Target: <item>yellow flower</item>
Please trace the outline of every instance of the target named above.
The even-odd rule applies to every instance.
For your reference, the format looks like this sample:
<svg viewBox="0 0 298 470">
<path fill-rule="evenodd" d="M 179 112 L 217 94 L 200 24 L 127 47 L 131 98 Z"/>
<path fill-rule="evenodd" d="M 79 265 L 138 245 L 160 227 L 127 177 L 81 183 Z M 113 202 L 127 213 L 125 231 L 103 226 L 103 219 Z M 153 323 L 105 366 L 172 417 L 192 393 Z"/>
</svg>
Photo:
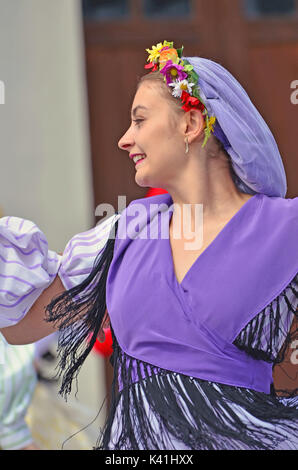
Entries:
<svg viewBox="0 0 298 470">
<path fill-rule="evenodd" d="M 147 61 L 154 62 L 156 63 L 159 58 L 161 49 L 166 46 L 171 47 L 173 46 L 173 43 L 165 40 L 163 44 L 162 43 L 158 43 L 155 47 L 153 44 L 152 49 L 153 50 L 147 49 L 146 50 L 149 54 Z"/>
<path fill-rule="evenodd" d="M 213 126 L 214 126 L 216 119 L 214 116 L 211 116 L 208 122 L 208 128 L 210 132 L 213 132 L 214 130 Z"/>
</svg>

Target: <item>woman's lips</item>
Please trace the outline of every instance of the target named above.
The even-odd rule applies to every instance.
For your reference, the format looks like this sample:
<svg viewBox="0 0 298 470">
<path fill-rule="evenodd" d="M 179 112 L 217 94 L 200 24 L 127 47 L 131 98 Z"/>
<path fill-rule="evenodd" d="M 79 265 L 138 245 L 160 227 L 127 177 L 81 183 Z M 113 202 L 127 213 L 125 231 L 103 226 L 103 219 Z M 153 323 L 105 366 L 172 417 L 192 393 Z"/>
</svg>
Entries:
<svg viewBox="0 0 298 470">
<path fill-rule="evenodd" d="M 146 159 L 146 157 L 144 157 L 144 158 L 137 161 L 135 165 L 135 167 Z"/>
</svg>

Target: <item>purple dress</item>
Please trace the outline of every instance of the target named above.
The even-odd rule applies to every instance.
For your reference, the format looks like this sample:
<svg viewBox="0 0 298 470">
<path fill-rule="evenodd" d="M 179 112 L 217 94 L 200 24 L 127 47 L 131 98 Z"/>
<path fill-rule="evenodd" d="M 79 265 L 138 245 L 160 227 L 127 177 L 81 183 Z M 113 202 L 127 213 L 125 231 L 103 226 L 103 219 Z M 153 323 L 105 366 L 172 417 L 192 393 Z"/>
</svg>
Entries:
<svg viewBox="0 0 298 470">
<path fill-rule="evenodd" d="M 240 209 L 192 266 L 180 284 L 175 277 L 168 236 L 160 237 L 161 229 L 157 229 L 157 238 L 142 237 L 149 225 L 161 219 L 161 213 L 156 211 L 139 218 L 139 229 L 128 237 L 129 219 L 128 209 L 87 232 L 77 235 L 69 242 L 62 257 L 43 250 L 41 258 L 55 259 L 57 271 L 68 292 L 49 306 L 50 320 L 56 322 L 60 329 L 61 367 L 64 375 L 63 392 L 69 391 L 72 380 L 92 346 L 106 306 L 110 317 L 114 350 L 111 361 L 114 367 L 111 407 L 105 427 L 101 431 L 96 449 L 198 449 L 211 450 L 234 449 L 298 449 L 297 430 L 298 419 L 297 396 L 277 397 L 272 386 L 272 367 L 280 361 L 286 345 L 293 339 L 289 332 L 298 304 L 298 254 L 296 241 L 298 234 L 298 199 L 288 200 L 257 194 Z M 170 213 L 171 200 L 168 194 L 133 202 L 129 207 L 141 201 L 147 208 L 149 203 L 164 202 L 163 216 Z M 79 307 L 84 303 L 90 305 L 90 312 L 82 319 Z M 116 227 L 116 240 L 109 237 L 109 230 Z M 46 273 L 50 263 L 43 262 L 43 269 Z M 11 302 L 17 317 L 17 302 Z M 31 307 L 29 302 L 20 317 Z M 51 278 L 56 270 L 50 269 Z M 48 278 L 44 288 L 52 281 Z M 27 268 L 27 275 L 33 276 Z"/>
</svg>

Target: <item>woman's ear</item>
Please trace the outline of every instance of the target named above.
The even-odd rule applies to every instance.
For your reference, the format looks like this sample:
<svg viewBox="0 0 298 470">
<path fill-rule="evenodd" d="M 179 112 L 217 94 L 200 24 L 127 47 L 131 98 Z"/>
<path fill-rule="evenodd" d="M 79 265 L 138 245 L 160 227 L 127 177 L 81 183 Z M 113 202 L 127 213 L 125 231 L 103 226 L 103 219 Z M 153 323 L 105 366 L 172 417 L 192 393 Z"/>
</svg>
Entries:
<svg viewBox="0 0 298 470">
<path fill-rule="evenodd" d="M 189 143 L 193 142 L 194 140 L 200 136 L 204 136 L 205 121 L 203 116 L 200 110 L 196 109 L 192 109 L 190 111 L 186 112 L 185 111 L 184 122 L 184 133 L 185 137 L 189 137 L 188 138 Z"/>
</svg>

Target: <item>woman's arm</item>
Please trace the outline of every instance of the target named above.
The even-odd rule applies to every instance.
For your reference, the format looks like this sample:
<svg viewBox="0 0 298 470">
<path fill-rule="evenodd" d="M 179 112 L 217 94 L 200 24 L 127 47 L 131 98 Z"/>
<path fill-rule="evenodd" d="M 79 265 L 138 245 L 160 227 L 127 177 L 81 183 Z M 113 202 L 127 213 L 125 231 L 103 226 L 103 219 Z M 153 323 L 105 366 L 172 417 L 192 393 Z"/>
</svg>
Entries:
<svg viewBox="0 0 298 470">
<path fill-rule="evenodd" d="M 53 319 L 49 322 L 45 320 L 46 309 L 53 299 L 84 282 L 92 270 L 96 258 L 100 259 L 100 253 L 104 253 L 111 229 L 120 216 L 116 214 L 89 230 L 75 235 L 67 244 L 63 253 L 58 254 L 48 249 L 48 244 L 45 236 L 33 222 L 15 217 L 5 217 L 0 219 L 0 331 L 10 344 L 19 345 L 33 343 L 59 329 L 59 325 Z M 70 317 L 69 322 L 74 322 L 85 314 L 84 309 L 80 304 L 80 311 L 78 316 Z M 107 255 L 111 255 L 109 249 Z"/>
<path fill-rule="evenodd" d="M 33 343 L 46 336 L 47 336 L 56 331 L 52 323 L 45 322 L 45 308 L 55 296 L 63 293 L 65 289 L 58 275 L 57 275 L 52 283 L 41 294 L 37 299 L 23 319 L 15 325 L 0 329 L 0 331 L 9 344 L 19 345 Z"/>
</svg>

